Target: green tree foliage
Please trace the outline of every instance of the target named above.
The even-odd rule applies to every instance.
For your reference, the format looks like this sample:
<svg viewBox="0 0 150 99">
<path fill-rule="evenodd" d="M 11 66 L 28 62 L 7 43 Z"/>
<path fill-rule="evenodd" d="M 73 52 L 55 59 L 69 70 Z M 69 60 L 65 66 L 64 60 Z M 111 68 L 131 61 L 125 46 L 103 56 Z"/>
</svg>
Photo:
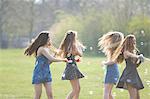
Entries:
<svg viewBox="0 0 150 99">
<path fill-rule="evenodd" d="M 93 53 L 97 54 L 98 50 L 97 46 L 98 40 L 104 33 L 111 31 L 118 31 L 122 32 L 126 35 L 132 33 L 136 34 L 138 47 L 142 52 L 144 51 L 146 55 L 150 55 L 149 41 L 150 35 L 150 27 L 149 29 L 150 23 L 150 0 L 40 0 L 4 0 L 0 0 L 0 36 L 2 32 L 7 34 L 9 39 L 13 39 L 10 37 L 18 35 L 19 38 L 24 36 L 29 38 L 29 40 L 37 35 L 40 31 L 45 30 L 51 30 L 51 35 L 53 39 L 54 45 L 58 47 L 64 35 L 67 30 L 74 30 L 78 32 L 78 36 L 79 38 L 87 48 L 87 53 Z M 2 36 L 0 38 L 4 38 Z M 92 50 L 90 49 L 92 46 Z"/>
<path fill-rule="evenodd" d="M 139 50 L 145 54 L 145 55 L 149 56 L 150 54 L 150 46 L 149 48 L 150 44 L 150 27 L 149 29 L 150 23 L 150 17 L 141 15 L 133 17 L 129 23 L 128 22 L 128 26 L 127 31 L 130 33 L 132 33 L 136 35 L 137 39 L 137 43 Z"/>
<path fill-rule="evenodd" d="M 53 24 L 49 30 L 52 32 L 52 37 L 55 43 L 54 45 L 58 46 L 63 38 L 65 34 L 68 30 L 73 30 L 78 31 L 78 37 L 81 38 L 81 32 L 83 29 L 83 25 L 82 25 L 80 20 L 78 16 L 74 16 L 70 14 L 67 14 L 61 11 L 57 11 L 56 14 L 57 12 L 57 19 L 54 24 Z"/>
</svg>

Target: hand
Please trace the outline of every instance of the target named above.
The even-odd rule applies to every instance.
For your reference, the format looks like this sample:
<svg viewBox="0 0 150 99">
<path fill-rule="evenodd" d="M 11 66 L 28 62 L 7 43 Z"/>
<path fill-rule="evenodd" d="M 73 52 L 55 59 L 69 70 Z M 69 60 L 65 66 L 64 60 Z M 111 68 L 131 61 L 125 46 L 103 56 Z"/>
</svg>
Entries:
<svg viewBox="0 0 150 99">
<path fill-rule="evenodd" d="M 68 60 L 66 57 L 64 60 L 64 62 L 70 63 L 74 62 L 72 60 Z"/>
<path fill-rule="evenodd" d="M 49 61 L 47 62 L 50 64 L 53 62 Z"/>
<path fill-rule="evenodd" d="M 105 65 L 111 65 L 115 63 L 114 61 L 103 61 L 102 64 Z"/>
<path fill-rule="evenodd" d="M 102 61 L 101 64 L 101 66 L 105 66 L 106 61 Z"/>
<path fill-rule="evenodd" d="M 76 62 L 80 62 L 81 61 L 81 57 L 77 56 L 76 55 L 75 60 Z"/>
<path fill-rule="evenodd" d="M 79 62 L 80 62 L 80 59 L 79 58 L 74 61 Z"/>
<path fill-rule="evenodd" d="M 140 54 L 138 57 L 138 59 L 142 62 L 144 62 L 144 58 L 143 54 Z"/>
<path fill-rule="evenodd" d="M 68 62 L 68 59 L 66 58 L 62 60 L 64 61 L 62 62 Z"/>
</svg>

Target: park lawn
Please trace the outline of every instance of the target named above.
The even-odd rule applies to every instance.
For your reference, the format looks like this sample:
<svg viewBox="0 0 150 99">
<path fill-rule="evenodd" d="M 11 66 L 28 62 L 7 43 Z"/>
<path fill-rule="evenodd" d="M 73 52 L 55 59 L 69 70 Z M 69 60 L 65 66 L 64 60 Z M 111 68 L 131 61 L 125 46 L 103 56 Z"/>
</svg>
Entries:
<svg viewBox="0 0 150 99">
<path fill-rule="evenodd" d="M 33 99 L 34 93 L 33 85 L 31 84 L 32 76 L 32 72 L 34 68 L 34 61 L 35 61 L 34 57 L 27 57 L 23 55 L 23 49 L 10 49 L 6 50 L 0 50 L 0 99 Z M 78 64 L 78 66 L 85 76 L 85 78 L 81 79 L 80 82 L 81 86 L 80 99 L 102 99 L 103 95 L 103 77 L 104 71 L 101 65 L 100 65 L 102 60 L 104 60 L 104 58 L 98 57 L 83 57 L 82 61 Z M 61 76 L 65 67 L 65 63 L 54 63 L 50 65 L 51 70 L 53 79 L 52 85 L 53 87 L 53 91 L 54 99 L 65 99 L 65 98 L 67 94 L 71 89 L 71 87 L 69 81 L 63 81 L 61 80 Z M 142 79 L 145 89 L 140 91 L 141 99 L 148 99 L 150 96 L 150 75 L 149 70 L 150 72 L 150 65 L 149 67 L 150 62 L 145 62 L 145 63 L 141 65 L 138 69 L 140 75 Z M 116 99 L 129 99 L 128 97 L 128 93 L 126 90 L 122 90 L 114 88 L 113 90 L 113 94 L 115 98 Z M 40 99 L 46 99 L 46 95 L 43 87 L 42 98 Z M 121 73 L 124 67 L 124 64 L 119 65 L 119 67 Z"/>
</svg>

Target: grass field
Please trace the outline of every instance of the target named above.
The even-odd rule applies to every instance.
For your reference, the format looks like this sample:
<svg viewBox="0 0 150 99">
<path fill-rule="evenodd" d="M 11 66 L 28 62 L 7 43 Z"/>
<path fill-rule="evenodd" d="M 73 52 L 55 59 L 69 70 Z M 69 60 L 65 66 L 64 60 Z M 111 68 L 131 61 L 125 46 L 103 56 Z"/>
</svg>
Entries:
<svg viewBox="0 0 150 99">
<path fill-rule="evenodd" d="M 34 61 L 35 61 L 34 57 L 27 57 L 22 54 L 24 50 L 20 49 L 12 49 L 10 50 L 0 50 L 0 99 L 33 99 L 34 92 L 33 87 L 31 83 L 32 77 L 32 72 L 34 68 Z M 104 71 L 100 65 L 101 61 L 105 59 L 104 58 L 98 57 L 83 57 L 83 58 L 82 62 L 78 64 L 78 66 L 83 73 L 84 73 L 86 77 L 80 80 L 81 87 L 80 98 L 81 99 L 102 99 L 103 95 L 103 82 L 102 84 L 103 79 L 103 75 Z M 70 83 L 67 81 L 62 81 L 61 79 L 61 75 L 65 67 L 65 63 L 54 63 L 50 65 L 52 73 L 53 81 L 52 85 L 53 87 L 53 91 L 54 99 L 64 99 L 67 94 L 71 89 Z M 145 62 L 145 63 L 141 65 L 138 69 L 140 75 L 142 79 L 145 89 L 144 89 L 140 91 L 141 99 L 150 99 L 150 72 L 150 65 L 149 67 L 150 62 Z M 128 97 L 128 93 L 126 90 L 122 90 L 114 88 L 113 90 L 113 94 L 115 98 L 116 99 L 129 99 Z M 42 98 L 40 99 L 46 99 L 45 89 L 43 87 Z M 122 65 L 119 66 L 120 70 L 120 74 L 121 73 L 124 67 L 123 63 Z"/>
</svg>

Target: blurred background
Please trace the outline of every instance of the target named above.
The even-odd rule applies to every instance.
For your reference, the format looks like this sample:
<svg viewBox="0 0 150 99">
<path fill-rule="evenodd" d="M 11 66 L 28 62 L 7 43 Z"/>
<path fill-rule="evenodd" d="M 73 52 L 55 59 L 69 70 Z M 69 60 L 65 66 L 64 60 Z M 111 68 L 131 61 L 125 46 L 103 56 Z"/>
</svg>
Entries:
<svg viewBox="0 0 150 99">
<path fill-rule="evenodd" d="M 58 46 L 66 31 L 70 29 L 78 31 L 78 36 L 85 46 L 87 46 L 87 52 L 96 55 L 102 53 L 97 49 L 98 38 L 103 34 L 110 31 L 118 31 L 122 32 L 126 35 L 131 33 L 135 34 L 138 40 L 137 41 L 138 47 L 146 56 L 150 56 L 150 0 L 0 0 L 0 48 L 4 49 L 11 48 L 25 48 L 38 33 L 43 30 L 47 30 L 51 31 L 51 35 L 55 46 L 58 47 Z"/>
<path fill-rule="evenodd" d="M 150 0 L 0 0 L 0 80 L 0 99 L 33 99 L 34 94 L 34 90 L 31 82 L 34 65 L 35 57 L 27 57 L 23 55 L 24 51 L 24 48 L 28 46 L 31 41 L 37 36 L 40 31 L 46 30 L 50 31 L 53 44 L 57 48 L 63 38 L 66 31 L 70 30 L 74 30 L 78 32 L 78 37 L 81 42 L 87 47 L 82 61 L 78 65 L 81 70 L 85 75 L 85 78 L 81 80 L 81 84 L 82 88 L 80 96 L 80 99 L 102 99 L 103 95 L 103 85 L 104 73 L 105 69 L 101 67 L 101 62 L 105 60 L 104 56 L 97 46 L 98 40 L 102 35 L 110 31 L 118 31 L 123 32 L 125 36 L 129 34 L 134 34 L 137 39 L 137 47 L 146 57 L 150 57 Z M 71 89 L 69 82 L 61 81 L 61 76 L 63 72 L 65 67 L 65 63 L 54 63 L 50 66 L 53 76 L 53 82 L 54 99 L 65 99 L 66 96 Z M 148 96 L 150 96 L 150 72 L 149 61 L 145 61 L 138 69 L 140 75 L 144 85 L 145 89 L 140 92 L 142 99 L 148 99 Z M 129 97 L 127 91 L 117 89 L 113 87 L 113 96 L 117 99 L 128 99 Z M 125 63 L 119 65 L 120 75 L 125 67 Z M 46 99 L 46 95 L 44 91 L 41 99 Z"/>
</svg>

